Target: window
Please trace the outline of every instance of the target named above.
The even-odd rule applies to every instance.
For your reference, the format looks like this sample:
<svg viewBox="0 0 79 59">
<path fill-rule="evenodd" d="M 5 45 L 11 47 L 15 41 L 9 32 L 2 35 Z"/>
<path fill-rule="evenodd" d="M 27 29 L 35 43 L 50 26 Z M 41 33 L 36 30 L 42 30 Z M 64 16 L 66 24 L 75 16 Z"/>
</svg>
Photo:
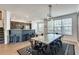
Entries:
<svg viewBox="0 0 79 59">
<path fill-rule="evenodd" d="M 48 22 L 48 33 L 52 33 L 53 31 L 53 20 L 49 21 Z"/>
<path fill-rule="evenodd" d="M 54 32 L 57 33 L 61 33 L 61 28 L 62 24 L 61 26 L 61 20 L 54 20 Z"/>
<path fill-rule="evenodd" d="M 72 18 L 68 18 L 66 19 L 62 19 L 62 30 L 63 34 L 70 35 L 72 35 Z"/>
<path fill-rule="evenodd" d="M 39 33 L 43 33 L 44 31 L 44 23 L 42 22 L 36 23 L 38 24 L 37 28 L 38 26 L 38 31 Z"/>
<path fill-rule="evenodd" d="M 57 33 L 63 34 L 66 35 L 72 35 L 72 18 L 65 18 L 67 19 L 55 20 L 54 21 L 54 32 Z"/>
<path fill-rule="evenodd" d="M 66 35 L 72 35 L 72 18 L 65 18 L 67 19 L 54 20 L 48 21 L 48 33 L 58 33 Z M 38 27 L 37 25 L 38 29 L 38 32 L 42 33 L 41 32 L 43 33 L 44 31 L 44 24 L 45 23 L 42 22 L 38 23 Z"/>
</svg>

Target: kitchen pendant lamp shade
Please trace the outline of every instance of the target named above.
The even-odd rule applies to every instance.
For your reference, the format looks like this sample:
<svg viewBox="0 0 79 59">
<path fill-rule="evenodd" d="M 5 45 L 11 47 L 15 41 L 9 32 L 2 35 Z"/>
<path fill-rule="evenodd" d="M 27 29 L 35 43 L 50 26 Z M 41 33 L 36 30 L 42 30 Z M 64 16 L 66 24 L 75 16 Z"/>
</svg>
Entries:
<svg viewBox="0 0 79 59">
<path fill-rule="evenodd" d="M 46 18 L 49 22 L 53 17 L 52 16 L 52 5 L 48 5 L 49 9 L 49 12 Z"/>
</svg>

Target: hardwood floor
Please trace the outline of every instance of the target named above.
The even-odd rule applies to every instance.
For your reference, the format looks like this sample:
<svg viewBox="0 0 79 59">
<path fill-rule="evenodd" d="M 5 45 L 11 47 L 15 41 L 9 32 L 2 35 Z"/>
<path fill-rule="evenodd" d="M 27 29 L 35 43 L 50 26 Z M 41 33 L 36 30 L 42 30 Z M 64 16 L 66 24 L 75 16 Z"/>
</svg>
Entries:
<svg viewBox="0 0 79 59">
<path fill-rule="evenodd" d="M 0 55 L 18 55 L 17 50 L 27 46 L 27 47 L 31 45 L 30 44 L 27 40 L 27 42 L 22 42 L 14 44 L 10 44 L 6 45 L 4 44 L 0 44 Z"/>
<path fill-rule="evenodd" d="M 25 47 L 29 47 L 30 46 L 30 42 L 26 41 L 25 42 L 21 42 L 14 44 L 10 44 L 4 45 L 6 44 L 0 44 L 0 55 L 19 55 L 17 51 L 17 50 L 22 48 Z M 77 45 L 75 45 L 75 54 L 78 55 L 79 55 L 79 49 Z M 69 42 L 64 42 L 67 43 Z M 71 42 L 71 44 L 72 44 L 72 43 Z"/>
</svg>

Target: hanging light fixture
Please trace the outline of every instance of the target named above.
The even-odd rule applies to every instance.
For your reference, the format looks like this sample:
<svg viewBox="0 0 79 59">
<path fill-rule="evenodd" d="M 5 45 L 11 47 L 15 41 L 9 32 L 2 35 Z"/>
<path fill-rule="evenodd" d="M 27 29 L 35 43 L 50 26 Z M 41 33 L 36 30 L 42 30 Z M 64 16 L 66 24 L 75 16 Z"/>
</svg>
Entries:
<svg viewBox="0 0 79 59">
<path fill-rule="evenodd" d="M 52 18 L 52 5 L 48 5 L 49 9 L 49 12 L 47 16 L 47 20 L 50 21 Z"/>
</svg>

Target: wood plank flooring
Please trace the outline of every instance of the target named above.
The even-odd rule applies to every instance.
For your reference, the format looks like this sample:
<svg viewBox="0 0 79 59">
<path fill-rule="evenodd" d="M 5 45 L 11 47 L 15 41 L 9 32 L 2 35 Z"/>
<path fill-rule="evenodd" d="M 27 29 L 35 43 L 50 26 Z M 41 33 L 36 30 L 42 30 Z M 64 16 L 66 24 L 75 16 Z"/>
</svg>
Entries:
<svg viewBox="0 0 79 59">
<path fill-rule="evenodd" d="M 18 55 L 18 54 L 17 50 L 23 48 L 23 47 L 27 47 L 31 45 L 30 44 L 27 40 L 27 42 L 22 42 L 14 44 L 10 44 L 4 45 L 6 44 L 0 44 L 0 55 Z"/>
<path fill-rule="evenodd" d="M 30 46 L 30 42 L 26 41 L 24 42 L 22 42 L 11 44 L 4 45 L 6 44 L 0 44 L 0 55 L 19 55 L 17 51 L 17 50 L 22 48 L 25 47 L 29 47 Z M 78 56 L 79 54 L 79 49 L 77 45 L 75 45 L 75 51 Z M 67 42 L 66 41 L 66 43 L 67 43 Z"/>
</svg>

